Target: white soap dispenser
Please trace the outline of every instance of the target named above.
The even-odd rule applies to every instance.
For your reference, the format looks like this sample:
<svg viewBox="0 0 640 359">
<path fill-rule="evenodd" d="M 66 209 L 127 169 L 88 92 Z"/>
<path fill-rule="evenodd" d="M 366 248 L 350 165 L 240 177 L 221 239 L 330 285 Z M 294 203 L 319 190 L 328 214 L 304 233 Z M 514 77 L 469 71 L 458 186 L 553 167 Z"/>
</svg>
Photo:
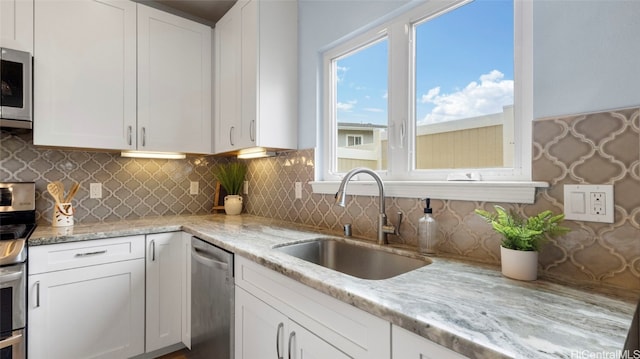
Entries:
<svg viewBox="0 0 640 359">
<path fill-rule="evenodd" d="M 435 254 L 438 243 L 438 225 L 432 214 L 432 209 L 430 206 L 430 198 L 425 198 L 426 206 L 424 209 L 424 216 L 419 219 L 418 226 L 418 249 L 420 253 L 427 254 Z"/>
</svg>

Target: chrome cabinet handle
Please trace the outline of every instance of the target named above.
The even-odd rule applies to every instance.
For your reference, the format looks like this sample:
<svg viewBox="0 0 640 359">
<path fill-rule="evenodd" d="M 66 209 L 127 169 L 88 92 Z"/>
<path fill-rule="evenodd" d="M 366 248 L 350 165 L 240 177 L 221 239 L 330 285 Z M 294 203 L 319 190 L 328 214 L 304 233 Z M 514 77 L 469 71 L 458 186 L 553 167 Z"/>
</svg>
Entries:
<svg viewBox="0 0 640 359">
<path fill-rule="evenodd" d="M 3 349 L 14 345 L 22 341 L 23 335 L 22 333 L 14 335 L 0 341 L 0 349 Z"/>
<path fill-rule="evenodd" d="M 233 125 L 230 129 L 229 133 L 230 145 L 233 146 L 234 146 L 233 137 L 233 133 L 235 128 Z"/>
<path fill-rule="evenodd" d="M 255 120 L 252 120 L 250 123 L 250 129 L 249 133 L 250 135 L 250 140 L 253 142 L 255 142 Z"/>
<path fill-rule="evenodd" d="M 142 147 L 145 147 L 146 145 L 146 127 L 143 126 L 142 129 Z"/>
<path fill-rule="evenodd" d="M 106 248 L 105 250 L 93 251 L 94 252 L 77 253 L 76 252 L 75 257 L 83 257 L 96 255 L 108 253 L 107 252 Z"/>
<path fill-rule="evenodd" d="M 36 288 L 36 303 L 35 308 L 39 308 L 40 306 L 40 283 L 38 280 L 35 284 Z"/>
<path fill-rule="evenodd" d="M 284 327 L 284 325 L 281 321 L 278 325 L 277 329 L 276 344 L 277 359 L 283 359 L 283 358 L 280 353 L 280 334 L 282 329 L 283 331 Z"/>
<path fill-rule="evenodd" d="M 291 359 L 292 347 L 292 343 L 295 336 L 295 331 L 294 331 L 289 334 L 288 350 L 288 359 Z"/>
<path fill-rule="evenodd" d="M 156 261 L 155 260 L 155 253 L 156 251 L 155 240 L 152 240 L 150 244 L 151 244 L 152 252 L 152 262 Z"/>
<path fill-rule="evenodd" d="M 130 147 L 132 144 L 132 126 L 128 126 L 128 143 Z"/>
</svg>

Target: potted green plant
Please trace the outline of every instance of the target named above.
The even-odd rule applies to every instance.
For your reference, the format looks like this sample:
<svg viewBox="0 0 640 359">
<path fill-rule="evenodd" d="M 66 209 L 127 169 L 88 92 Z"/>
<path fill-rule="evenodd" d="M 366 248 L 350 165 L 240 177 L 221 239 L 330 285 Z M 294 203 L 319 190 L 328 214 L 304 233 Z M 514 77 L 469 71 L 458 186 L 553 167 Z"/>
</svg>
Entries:
<svg viewBox="0 0 640 359">
<path fill-rule="evenodd" d="M 491 224 L 494 230 L 503 236 L 501 247 L 501 262 L 503 275 L 514 279 L 525 280 L 537 280 L 538 251 L 547 238 L 562 235 L 571 230 L 560 225 L 564 218 L 563 214 L 555 215 L 548 209 L 534 216 L 527 218 L 523 217 L 512 211 L 507 211 L 502 206 L 495 205 L 496 214 L 478 208 L 474 212 Z"/>
<path fill-rule="evenodd" d="M 240 194 L 244 182 L 245 176 L 247 172 L 247 168 L 245 164 L 240 162 L 229 162 L 231 163 L 221 164 L 215 167 L 213 171 L 216 178 L 225 190 L 227 194 L 224 198 L 224 203 L 225 213 L 229 215 L 239 215 L 242 211 L 242 198 Z"/>
</svg>

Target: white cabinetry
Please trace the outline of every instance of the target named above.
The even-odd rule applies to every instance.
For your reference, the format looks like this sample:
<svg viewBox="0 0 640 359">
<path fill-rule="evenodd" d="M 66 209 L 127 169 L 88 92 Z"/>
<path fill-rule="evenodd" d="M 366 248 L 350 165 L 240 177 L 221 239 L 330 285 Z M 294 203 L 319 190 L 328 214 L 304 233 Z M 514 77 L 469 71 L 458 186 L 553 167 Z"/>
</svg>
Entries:
<svg viewBox="0 0 640 359">
<path fill-rule="evenodd" d="M 175 151 L 191 153 L 210 153 L 212 149 L 211 141 L 212 131 L 211 59 L 212 55 L 212 31 L 210 27 L 143 5 L 138 5 L 138 145 L 138 150 L 153 151 Z"/>
<path fill-rule="evenodd" d="M 239 0 L 216 25 L 215 42 L 215 113 L 214 118 L 216 138 L 214 148 L 216 153 L 226 152 L 251 147 L 262 147 L 288 149 L 295 149 L 297 145 L 297 1 L 281 1 Z"/>
<path fill-rule="evenodd" d="M 169 151 L 211 153 L 211 29 L 206 26 L 129 1 L 105 0 L 51 1 L 35 0 L 34 62 L 34 144 L 40 145 L 121 150 Z"/>
<path fill-rule="evenodd" d="M 111 149 L 135 149 L 136 109 L 136 4 L 128 1 L 59 1 L 35 0 L 34 80 L 34 144 L 41 145 Z"/>
<path fill-rule="evenodd" d="M 149 235 L 146 236 L 147 253 L 146 258 L 146 352 L 154 351 L 181 342 L 182 332 L 182 301 L 183 249 L 181 232 L 172 232 Z"/>
<path fill-rule="evenodd" d="M 144 283 L 145 279 L 144 258 L 144 236 L 136 236 L 32 247 L 29 254 L 29 278 L 28 325 L 29 331 L 28 350 L 30 359 L 98 358 L 126 358 L 144 353 Z"/>
<path fill-rule="evenodd" d="M 236 334 L 236 358 L 257 358 L 261 357 L 276 358 L 330 358 L 335 359 L 348 358 L 350 357 L 291 320 L 283 314 L 240 288 L 236 289 L 236 323 L 241 323 Z M 274 346 L 274 337 L 276 342 Z"/>
<path fill-rule="evenodd" d="M 34 4 L 33 0 L 0 0 L 0 47 L 3 47 L 33 53 L 33 28 Z"/>
<path fill-rule="evenodd" d="M 292 358 L 348 358 L 387 359 L 391 356 L 390 341 L 390 323 L 344 303 L 236 255 L 236 297 L 235 352 L 236 358 L 246 359 L 260 357 L 287 357 L 290 353 Z"/>
<path fill-rule="evenodd" d="M 392 325 L 392 359 L 459 359 L 468 358 L 461 354 L 439 345 L 405 329 Z"/>
</svg>

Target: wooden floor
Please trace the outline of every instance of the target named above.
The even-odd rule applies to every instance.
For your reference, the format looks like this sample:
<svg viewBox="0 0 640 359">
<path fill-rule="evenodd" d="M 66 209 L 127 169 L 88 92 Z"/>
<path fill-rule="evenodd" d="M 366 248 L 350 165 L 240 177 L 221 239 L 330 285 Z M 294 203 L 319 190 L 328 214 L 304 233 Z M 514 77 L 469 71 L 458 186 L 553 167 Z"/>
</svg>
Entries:
<svg viewBox="0 0 640 359">
<path fill-rule="evenodd" d="M 158 358 L 159 359 L 186 359 L 187 357 L 185 353 L 189 352 L 188 351 L 188 349 L 184 349 L 171 353 L 167 354 Z"/>
</svg>

